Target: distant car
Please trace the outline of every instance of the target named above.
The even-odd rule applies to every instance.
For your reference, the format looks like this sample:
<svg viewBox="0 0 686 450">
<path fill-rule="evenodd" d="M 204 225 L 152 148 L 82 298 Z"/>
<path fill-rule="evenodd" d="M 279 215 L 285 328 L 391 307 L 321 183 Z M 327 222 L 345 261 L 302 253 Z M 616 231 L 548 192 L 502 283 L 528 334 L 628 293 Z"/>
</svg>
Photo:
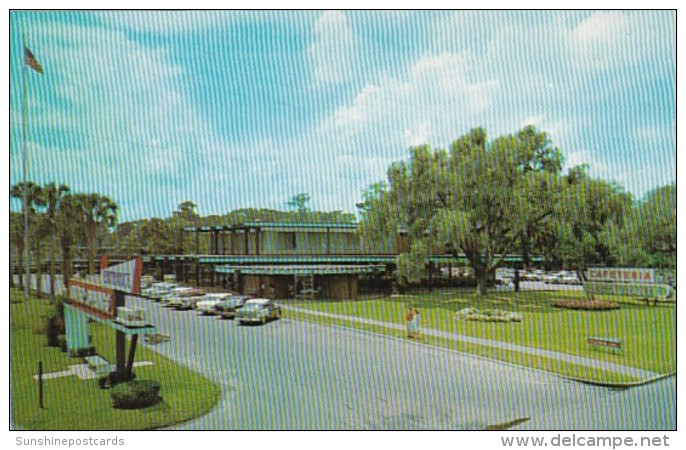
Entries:
<svg viewBox="0 0 686 450">
<path fill-rule="evenodd" d="M 171 290 L 167 295 L 163 296 L 160 300 L 161 303 L 171 307 L 176 307 L 181 305 L 181 298 L 185 296 L 197 296 L 205 294 L 203 291 L 190 287 L 178 287 Z"/>
<path fill-rule="evenodd" d="M 282 315 L 282 308 L 268 299 L 252 299 L 247 301 L 246 301 L 242 308 L 238 309 L 236 312 L 236 318 L 241 324 L 246 323 L 260 323 L 264 324 L 269 320 L 281 319 Z"/>
<path fill-rule="evenodd" d="M 145 289 L 142 293 L 145 296 L 149 298 L 157 301 L 162 297 L 166 295 L 174 288 L 178 286 L 174 283 L 166 282 L 157 282 L 159 283 L 154 283 L 149 287 Z"/>
<path fill-rule="evenodd" d="M 582 284 L 578 278 L 575 273 L 567 271 L 561 271 L 553 276 L 549 282 L 553 284 L 568 285 L 575 285 Z"/>
<path fill-rule="evenodd" d="M 205 293 L 201 290 L 194 290 L 196 291 L 187 292 L 179 296 L 174 302 L 172 306 L 179 310 L 189 310 L 194 309 L 199 301 L 203 299 Z"/>
<path fill-rule="evenodd" d="M 216 307 L 221 301 L 227 300 L 231 298 L 233 294 L 229 293 L 210 293 L 205 295 L 202 299 L 200 299 L 196 305 L 196 309 L 200 314 L 205 315 L 213 315 L 217 313 Z"/>
<path fill-rule="evenodd" d="M 220 301 L 215 307 L 216 313 L 217 314 L 226 319 L 231 319 L 235 318 L 237 310 L 243 307 L 246 301 L 251 299 L 253 297 L 246 295 L 235 295 L 230 298 L 225 300 Z"/>
</svg>

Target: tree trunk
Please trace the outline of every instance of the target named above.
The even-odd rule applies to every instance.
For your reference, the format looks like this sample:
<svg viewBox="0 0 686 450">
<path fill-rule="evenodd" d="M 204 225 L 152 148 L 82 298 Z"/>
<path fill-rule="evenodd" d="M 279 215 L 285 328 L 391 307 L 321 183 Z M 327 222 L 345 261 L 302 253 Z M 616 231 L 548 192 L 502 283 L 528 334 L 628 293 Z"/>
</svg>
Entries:
<svg viewBox="0 0 686 450">
<path fill-rule="evenodd" d="M 475 275 L 477 279 L 477 297 L 484 297 L 487 295 L 488 287 L 488 277 L 489 271 L 484 268 L 480 268 L 477 270 L 475 270 Z"/>
<path fill-rule="evenodd" d="M 42 284 L 41 260 L 41 251 L 40 246 L 37 242 L 34 249 L 34 253 L 36 264 L 36 276 L 35 274 L 36 282 L 36 293 L 39 298 L 42 293 L 42 287 L 41 282 Z"/>
<path fill-rule="evenodd" d="M 23 248 L 19 249 L 18 247 L 18 253 L 17 257 L 18 263 L 18 283 L 20 287 L 24 287 L 24 270 L 25 272 L 24 261 L 23 252 L 24 252 Z"/>
<path fill-rule="evenodd" d="M 10 246 L 10 262 L 9 266 L 10 270 L 10 279 L 9 284 L 10 282 L 10 288 L 14 288 L 15 287 L 14 276 L 13 258 L 11 248 Z"/>
<path fill-rule="evenodd" d="M 62 269 L 63 273 L 63 286 L 68 289 L 68 284 L 72 276 L 72 260 L 71 249 L 67 247 L 68 248 L 63 248 L 63 265 Z"/>
<path fill-rule="evenodd" d="M 595 297 L 592 291 L 588 291 L 585 287 L 585 282 L 584 271 L 578 269 L 574 271 L 576 272 L 577 278 L 581 281 L 582 285 L 582 287 L 587 296 L 591 301 L 595 300 Z"/>
<path fill-rule="evenodd" d="M 95 272 L 95 252 L 96 254 L 95 244 L 93 240 L 91 240 L 88 244 L 88 260 L 89 274 L 94 276 Z"/>
<path fill-rule="evenodd" d="M 56 235 L 53 231 L 51 239 L 50 252 L 50 290 L 49 290 L 51 298 L 55 299 L 55 289 L 56 267 Z"/>
</svg>

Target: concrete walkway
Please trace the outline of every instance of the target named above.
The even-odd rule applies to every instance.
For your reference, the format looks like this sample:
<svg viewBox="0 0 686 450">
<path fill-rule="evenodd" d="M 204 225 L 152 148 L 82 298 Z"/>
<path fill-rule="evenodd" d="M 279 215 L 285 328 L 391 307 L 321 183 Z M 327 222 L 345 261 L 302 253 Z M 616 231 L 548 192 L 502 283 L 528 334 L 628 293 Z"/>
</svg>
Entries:
<svg viewBox="0 0 686 450">
<path fill-rule="evenodd" d="M 432 329 L 423 328 L 421 334 L 473 344 L 533 355 L 598 369 L 638 378 L 642 380 L 651 379 L 662 375 L 650 371 L 599 360 L 553 351 L 519 345 L 495 340 L 480 338 Z M 382 326 L 386 328 L 404 331 L 404 325 L 357 317 L 317 311 L 287 305 L 286 309 L 318 316 L 344 320 L 370 325 Z"/>
</svg>

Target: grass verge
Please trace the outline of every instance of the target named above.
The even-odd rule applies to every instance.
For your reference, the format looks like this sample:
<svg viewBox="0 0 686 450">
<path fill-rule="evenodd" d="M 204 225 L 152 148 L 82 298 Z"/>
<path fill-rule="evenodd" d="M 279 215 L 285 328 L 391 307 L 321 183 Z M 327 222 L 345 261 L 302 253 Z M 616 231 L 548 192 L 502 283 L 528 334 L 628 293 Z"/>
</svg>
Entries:
<svg viewBox="0 0 686 450">
<path fill-rule="evenodd" d="M 44 373 L 67 370 L 71 365 L 83 363 L 83 359 L 71 357 L 54 347 L 47 347 L 45 335 L 39 332 L 46 316 L 51 314 L 52 306 L 42 300 L 32 299 L 14 302 L 21 297 L 11 291 L 10 315 L 11 412 L 13 423 L 18 427 L 37 430 L 138 430 L 164 427 L 200 416 L 210 410 L 219 400 L 222 391 L 218 385 L 202 376 L 148 349 L 139 345 L 136 354 L 136 361 L 152 361 L 153 365 L 133 369 L 137 380 L 150 379 L 160 381 L 162 401 L 155 406 L 136 410 L 113 409 L 109 390 L 101 390 L 96 379 L 82 380 L 73 375 L 59 378 L 44 380 L 44 410 L 38 407 L 38 383 L 33 377 L 37 372 L 38 361 L 42 361 Z M 93 342 L 100 355 L 111 362 L 115 360 L 114 330 L 92 322 L 89 326 Z"/>
<path fill-rule="evenodd" d="M 663 304 L 656 307 L 622 298 L 612 300 L 620 302 L 622 308 L 612 311 L 579 311 L 554 308 L 552 302 L 561 296 L 568 296 L 565 292 L 549 292 L 495 293 L 487 299 L 477 299 L 473 294 L 458 290 L 445 290 L 427 294 L 349 301 L 310 301 L 293 304 L 302 308 L 350 316 L 367 318 L 402 325 L 408 305 L 419 307 L 422 313 L 422 328 L 501 341 L 589 358 L 642 369 L 661 374 L 673 373 L 676 369 L 676 317 L 674 304 Z M 561 375 L 595 382 L 614 383 L 628 383 L 641 381 L 636 378 L 523 353 L 433 337 L 424 334 L 424 342 L 468 353 L 553 372 Z M 523 315 L 524 321 L 520 323 L 497 323 L 460 321 L 454 318 L 454 312 L 467 307 L 516 311 Z M 404 338 L 403 332 L 385 327 L 360 324 L 353 321 L 334 319 L 289 311 L 289 316 L 310 321 L 353 327 Z M 617 337 L 623 341 L 623 351 L 617 353 L 589 346 L 586 341 L 589 336 Z"/>
</svg>

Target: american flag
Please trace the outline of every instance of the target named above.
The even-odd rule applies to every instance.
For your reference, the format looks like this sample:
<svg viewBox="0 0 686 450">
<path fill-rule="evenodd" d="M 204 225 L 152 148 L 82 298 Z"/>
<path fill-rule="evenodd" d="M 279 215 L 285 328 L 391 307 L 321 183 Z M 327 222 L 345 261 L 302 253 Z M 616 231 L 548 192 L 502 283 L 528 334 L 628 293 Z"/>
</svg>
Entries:
<svg viewBox="0 0 686 450">
<path fill-rule="evenodd" d="M 41 65 L 30 50 L 25 47 L 24 56 L 24 63 L 29 67 L 41 74 L 43 74 L 43 69 Z"/>
</svg>

